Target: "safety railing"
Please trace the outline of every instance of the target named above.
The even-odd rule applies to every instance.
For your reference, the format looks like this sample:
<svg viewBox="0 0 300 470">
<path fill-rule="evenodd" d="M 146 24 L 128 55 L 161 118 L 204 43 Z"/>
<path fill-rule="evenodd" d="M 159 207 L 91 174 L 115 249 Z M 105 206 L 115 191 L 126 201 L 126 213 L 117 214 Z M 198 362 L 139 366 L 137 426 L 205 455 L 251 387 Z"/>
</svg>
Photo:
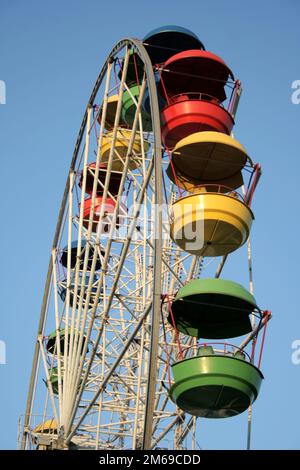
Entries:
<svg viewBox="0 0 300 470">
<path fill-rule="evenodd" d="M 194 357 L 203 356 L 216 355 L 236 358 L 245 360 L 251 362 L 251 358 L 249 354 L 244 350 L 239 347 L 227 342 L 203 342 L 196 345 L 185 347 L 183 344 L 182 349 L 182 359 L 186 359 Z"/>
<path fill-rule="evenodd" d="M 187 92 L 189 93 L 184 93 L 173 95 L 168 97 L 168 104 L 170 105 L 184 101 L 191 100 L 201 101 L 205 101 L 209 102 L 218 106 L 224 107 L 222 103 L 216 98 L 213 96 L 206 93 L 198 92 Z"/>
</svg>

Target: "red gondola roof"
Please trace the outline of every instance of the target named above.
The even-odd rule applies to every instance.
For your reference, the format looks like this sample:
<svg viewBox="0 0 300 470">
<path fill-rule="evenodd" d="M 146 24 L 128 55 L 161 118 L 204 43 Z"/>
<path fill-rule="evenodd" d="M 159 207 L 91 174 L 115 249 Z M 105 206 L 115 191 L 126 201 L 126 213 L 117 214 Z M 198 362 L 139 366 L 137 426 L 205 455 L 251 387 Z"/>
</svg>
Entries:
<svg viewBox="0 0 300 470">
<path fill-rule="evenodd" d="M 173 95 L 184 93 L 192 93 L 199 92 L 208 94 L 223 102 L 226 98 L 224 87 L 230 77 L 234 81 L 234 76 L 231 70 L 221 58 L 206 50 L 192 50 L 184 51 L 174 55 L 165 62 L 162 71 L 162 79 L 168 94 Z"/>
</svg>

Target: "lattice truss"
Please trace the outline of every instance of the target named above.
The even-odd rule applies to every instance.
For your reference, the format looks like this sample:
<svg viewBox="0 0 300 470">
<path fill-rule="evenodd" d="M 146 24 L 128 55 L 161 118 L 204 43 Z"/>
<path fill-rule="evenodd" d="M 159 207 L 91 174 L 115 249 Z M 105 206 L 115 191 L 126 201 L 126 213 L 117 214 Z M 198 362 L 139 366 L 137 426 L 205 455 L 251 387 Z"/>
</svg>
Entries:
<svg viewBox="0 0 300 470">
<path fill-rule="evenodd" d="M 39 358 L 36 369 L 30 412 L 25 420 L 24 434 L 27 449 L 38 443 L 39 433 L 35 426 L 52 418 L 55 426 L 49 430 L 49 435 L 61 437 L 65 443 L 85 448 L 103 449 L 138 448 L 142 445 L 148 374 L 153 293 L 155 238 L 155 183 L 154 158 L 162 158 L 162 173 L 168 161 L 155 151 L 153 132 L 144 131 L 142 104 L 148 85 L 146 72 L 142 77 L 138 99 L 130 93 L 127 73 L 133 48 L 125 42 L 111 55 L 102 72 L 101 83 L 96 84 L 97 89 L 88 107 L 70 172 L 51 258 L 50 273 L 51 281 L 46 289 L 42 325 L 38 338 Z M 184 414 L 170 401 L 167 390 L 170 384 L 170 361 L 176 357 L 177 351 L 173 328 L 167 320 L 168 310 L 161 296 L 161 323 L 157 356 L 157 382 L 154 407 L 152 447 L 182 448 L 195 424 L 195 418 L 185 419 Z M 164 175 L 161 274 L 161 293 L 174 293 L 188 280 L 198 275 L 201 261 L 179 249 L 170 238 L 168 207 L 177 197 L 177 187 Z M 121 125 L 122 96 L 127 92 L 135 104 L 132 126 L 128 129 Z M 114 175 L 119 174 L 120 183 L 118 195 L 110 193 L 111 168 L 118 168 Z M 118 95 L 114 122 L 107 126 L 110 97 Z M 56 339 L 49 351 L 49 334 L 56 331 Z M 98 187 L 102 192 L 101 208 L 97 207 Z M 87 195 L 90 199 L 89 211 L 85 211 Z M 104 162 L 106 166 L 105 175 L 100 171 Z M 90 196 L 85 192 L 89 184 Z"/>
</svg>

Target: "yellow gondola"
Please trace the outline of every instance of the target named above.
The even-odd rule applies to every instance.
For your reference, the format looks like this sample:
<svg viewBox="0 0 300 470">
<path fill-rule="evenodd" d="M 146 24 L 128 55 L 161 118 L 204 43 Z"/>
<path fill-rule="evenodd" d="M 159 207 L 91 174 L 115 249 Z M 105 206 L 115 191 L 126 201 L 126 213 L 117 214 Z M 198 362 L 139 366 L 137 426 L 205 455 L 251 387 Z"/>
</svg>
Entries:
<svg viewBox="0 0 300 470">
<path fill-rule="evenodd" d="M 254 217 L 250 208 L 243 202 L 236 197 L 237 193 L 230 195 L 225 195 L 220 193 L 204 192 L 182 198 L 175 202 L 172 207 L 171 220 L 171 237 L 178 246 L 187 252 L 195 255 L 212 257 L 226 255 L 234 251 L 244 244 L 248 238 Z"/>
<path fill-rule="evenodd" d="M 115 149 L 112 160 L 112 171 L 123 171 L 124 166 L 124 162 L 128 151 L 129 144 L 131 137 L 131 130 L 118 130 L 117 133 L 115 145 Z M 142 162 L 142 148 L 141 137 L 138 132 L 135 135 L 135 136 L 129 163 L 129 169 L 133 170 L 140 166 Z M 112 143 L 113 133 L 114 132 L 110 132 L 103 136 L 103 139 L 101 151 L 102 155 L 101 163 L 107 163 L 109 159 L 110 151 Z M 144 151 L 146 154 L 149 149 L 149 143 L 144 141 Z"/>
</svg>

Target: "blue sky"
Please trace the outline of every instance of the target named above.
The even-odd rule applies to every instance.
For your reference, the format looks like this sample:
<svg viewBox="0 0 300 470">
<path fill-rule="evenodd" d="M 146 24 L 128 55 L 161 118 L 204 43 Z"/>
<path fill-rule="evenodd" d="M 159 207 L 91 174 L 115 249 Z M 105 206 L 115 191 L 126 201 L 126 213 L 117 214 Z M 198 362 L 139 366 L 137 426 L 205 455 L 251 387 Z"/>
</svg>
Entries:
<svg viewBox="0 0 300 470">
<path fill-rule="evenodd" d="M 254 407 L 253 426 L 253 449 L 300 449 L 299 431 L 300 411 L 299 402 L 300 366 L 291 362 L 291 343 L 300 337 L 299 286 L 299 184 L 300 162 L 299 149 L 300 105 L 291 104 L 292 82 L 300 78 L 299 55 L 299 25 L 300 3 L 296 0 L 254 0 L 250 2 L 213 0 L 167 0 L 102 2 L 94 0 L 53 1 L 16 0 L 1 3 L 0 56 L 0 79 L 5 81 L 7 89 L 6 105 L 0 105 L 1 198 L 1 291 L 0 340 L 5 341 L 7 350 L 7 365 L 0 365 L 0 423 L 0 449 L 16 448 L 18 416 L 25 410 L 27 389 L 45 277 L 57 215 L 78 130 L 93 84 L 107 54 L 117 41 L 124 37 L 143 37 L 149 30 L 164 24 L 177 24 L 193 30 L 210 50 L 223 58 L 243 83 L 244 91 L 236 119 L 234 134 L 246 148 L 253 160 L 262 163 L 263 175 L 255 195 L 253 208 L 256 219 L 252 231 L 255 295 L 260 305 L 273 311 L 274 316 L 269 326 L 262 368 L 265 378 L 260 395 Z M 247 419 L 245 415 L 227 420 L 200 420 L 198 440 L 203 449 L 245 448 Z M 240 250 L 232 256 L 223 276 L 246 284 L 246 251 Z"/>
</svg>

